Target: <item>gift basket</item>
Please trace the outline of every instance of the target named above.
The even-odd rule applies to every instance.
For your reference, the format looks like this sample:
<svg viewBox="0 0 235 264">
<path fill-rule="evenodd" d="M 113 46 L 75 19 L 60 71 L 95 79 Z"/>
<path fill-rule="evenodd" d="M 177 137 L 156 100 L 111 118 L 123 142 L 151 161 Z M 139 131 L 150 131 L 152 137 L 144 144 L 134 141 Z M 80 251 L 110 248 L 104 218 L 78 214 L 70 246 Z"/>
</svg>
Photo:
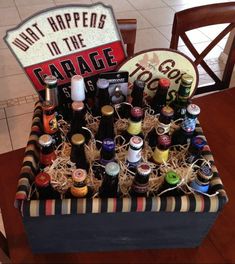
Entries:
<svg viewBox="0 0 235 264">
<path fill-rule="evenodd" d="M 33 54 L 37 44 L 33 43 L 31 47 L 23 45 L 19 38 L 14 40 L 12 49 L 21 48 L 20 55 L 21 63 L 40 94 L 40 99 L 35 106 L 31 130 L 20 175 L 16 196 L 16 207 L 20 210 L 31 248 L 35 252 L 69 252 L 178 247 L 198 247 L 228 199 L 214 163 L 213 157 L 199 122 L 200 108 L 191 102 L 191 98 L 198 82 L 198 73 L 190 59 L 176 51 L 164 49 L 145 51 L 124 62 L 124 53 L 120 36 L 116 32 L 111 8 L 100 4 L 89 6 L 75 6 L 59 7 L 35 16 L 38 20 L 33 29 L 39 31 L 41 40 L 47 32 L 49 37 L 56 35 L 58 39 L 46 44 L 52 60 L 43 55 L 44 62 L 40 62 L 40 55 L 33 61 L 29 57 L 21 54 L 29 49 Z M 61 55 L 63 45 L 70 47 L 68 38 L 64 37 L 67 31 L 74 33 L 71 29 L 80 23 L 78 12 L 90 18 L 90 24 L 83 25 L 88 19 L 83 20 L 78 37 L 81 51 L 77 53 L 69 50 L 69 57 Z M 97 47 L 94 46 L 94 33 L 86 37 L 87 27 L 97 33 Z M 17 36 L 17 30 L 7 36 L 9 42 Z M 104 37 L 100 38 L 99 30 L 104 30 Z M 89 40 L 92 47 L 87 51 Z M 29 19 L 24 25 L 31 25 Z M 47 22 L 48 28 L 42 26 Z M 25 29 L 22 23 L 20 30 Z M 54 33 L 49 32 L 50 26 Z M 67 23 L 62 23 L 65 18 Z"/>
</svg>

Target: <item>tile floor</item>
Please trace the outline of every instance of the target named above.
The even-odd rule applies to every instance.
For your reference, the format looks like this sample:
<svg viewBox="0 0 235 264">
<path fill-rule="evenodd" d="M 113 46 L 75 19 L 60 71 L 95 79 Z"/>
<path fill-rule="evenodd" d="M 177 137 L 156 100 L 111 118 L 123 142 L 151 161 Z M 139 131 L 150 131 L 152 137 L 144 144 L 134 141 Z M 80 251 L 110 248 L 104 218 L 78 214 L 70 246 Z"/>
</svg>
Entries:
<svg viewBox="0 0 235 264">
<path fill-rule="evenodd" d="M 23 20 L 34 13 L 43 9 L 64 4 L 78 3 L 87 4 L 98 2 L 94 0 L 33 0 L 0 0 L 0 81 L 1 85 L 0 94 L 0 154 L 6 152 L 23 147 L 25 146 L 29 132 L 34 101 L 37 101 L 37 96 L 30 82 L 25 75 L 13 56 L 8 49 L 2 38 L 5 36 L 6 30 L 14 27 Z M 112 5 L 116 18 L 136 18 L 138 22 L 137 38 L 135 52 L 146 49 L 155 48 L 169 47 L 171 36 L 171 29 L 175 12 L 194 6 L 212 3 L 225 2 L 224 0 L 198 0 L 196 1 L 188 0 L 100 0 L 106 4 Z M 192 42 L 196 44 L 198 51 L 202 51 L 208 41 L 217 35 L 224 26 L 219 27 L 208 27 L 193 31 L 188 34 Z M 213 50 L 208 54 L 207 60 L 216 73 L 220 75 L 224 67 L 223 63 L 218 60 L 226 42 L 226 38 Z M 201 82 L 208 82 L 208 78 L 203 70 L 199 68 Z M 181 42 L 180 50 L 190 56 L 192 56 Z M 235 84 L 235 76 L 233 77 L 231 86 Z M 2 225 L 0 220 L 0 229 L 2 229 Z"/>
</svg>

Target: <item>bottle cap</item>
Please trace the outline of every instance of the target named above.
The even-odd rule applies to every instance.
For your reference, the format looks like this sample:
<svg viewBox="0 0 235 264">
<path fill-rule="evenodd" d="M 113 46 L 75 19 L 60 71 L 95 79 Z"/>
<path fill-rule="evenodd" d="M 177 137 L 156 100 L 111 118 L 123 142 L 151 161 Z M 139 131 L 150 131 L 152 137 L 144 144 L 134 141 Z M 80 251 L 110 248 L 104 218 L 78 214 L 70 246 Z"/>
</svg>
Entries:
<svg viewBox="0 0 235 264">
<path fill-rule="evenodd" d="M 158 140 L 158 144 L 165 147 L 169 147 L 171 144 L 171 140 L 170 136 L 166 135 L 159 135 Z"/>
<path fill-rule="evenodd" d="M 192 116 L 198 116 L 200 113 L 200 107 L 195 104 L 189 104 L 187 108 L 187 112 Z"/>
<path fill-rule="evenodd" d="M 54 106 L 52 101 L 45 100 L 47 101 L 43 101 L 42 106 L 43 110 L 50 110 L 54 109 Z"/>
<path fill-rule="evenodd" d="M 35 178 L 35 182 L 36 186 L 41 187 L 47 187 L 49 185 L 50 181 L 50 175 L 48 173 L 44 172 L 40 172 Z"/>
<path fill-rule="evenodd" d="M 98 89 L 105 89 L 109 87 L 109 81 L 105 79 L 100 78 L 100 80 L 99 78 L 96 84 Z"/>
<path fill-rule="evenodd" d="M 151 168 L 148 163 L 144 162 L 140 163 L 137 167 L 137 170 L 138 174 L 145 176 L 148 176 L 151 172 Z"/>
<path fill-rule="evenodd" d="M 72 105 L 72 110 L 75 111 L 82 111 L 80 110 L 84 109 L 84 103 L 80 101 L 81 102 L 73 102 Z"/>
<path fill-rule="evenodd" d="M 143 110 L 139 107 L 133 107 L 131 110 L 131 116 L 135 118 L 142 118 L 143 116 Z"/>
<path fill-rule="evenodd" d="M 118 163 L 114 162 L 109 162 L 105 167 L 105 171 L 108 175 L 112 176 L 116 176 L 118 175 L 120 171 L 120 167 Z"/>
<path fill-rule="evenodd" d="M 168 171 L 165 176 L 165 180 L 168 184 L 172 185 L 176 185 L 180 182 L 180 178 L 178 174 L 177 174 L 173 171 Z"/>
<path fill-rule="evenodd" d="M 49 75 L 45 77 L 44 82 L 45 84 L 49 85 L 53 85 L 57 83 L 57 78 L 56 77 L 52 75 Z"/>
<path fill-rule="evenodd" d="M 106 105 L 102 107 L 101 110 L 102 115 L 107 116 L 113 115 L 114 113 L 114 108 L 110 105 Z"/>
<path fill-rule="evenodd" d="M 174 110 L 169 106 L 164 106 L 161 111 L 161 115 L 168 117 L 173 117 L 174 114 Z"/>
<path fill-rule="evenodd" d="M 83 169 L 77 169 L 73 171 L 72 176 L 72 180 L 76 182 L 82 182 L 86 179 L 87 175 L 86 171 Z"/>
<path fill-rule="evenodd" d="M 141 80 L 135 80 L 134 83 L 134 87 L 137 87 L 143 89 L 145 88 L 145 81 Z"/>
<path fill-rule="evenodd" d="M 42 134 L 44 135 L 40 136 L 39 140 L 39 144 L 44 147 L 46 147 L 50 146 L 53 142 L 53 140 L 51 136 L 47 134 Z"/>
<path fill-rule="evenodd" d="M 85 139 L 83 135 L 81 134 L 74 134 L 71 139 L 72 144 L 76 145 L 80 145 L 84 143 L 85 141 Z"/>
<path fill-rule="evenodd" d="M 202 149 L 206 144 L 206 141 L 202 138 L 198 136 L 192 138 L 191 144 L 198 149 Z"/>
<path fill-rule="evenodd" d="M 137 136 L 134 136 L 130 138 L 129 144 L 133 147 L 138 149 L 142 147 L 143 145 L 143 139 L 141 137 Z"/>
<path fill-rule="evenodd" d="M 85 99 L 85 87 L 84 78 L 80 75 L 74 75 L 71 79 L 71 99 L 74 101 L 84 101 Z"/>
<path fill-rule="evenodd" d="M 204 164 L 206 165 L 202 165 L 198 171 L 197 174 L 198 172 L 199 177 L 204 178 L 202 179 L 208 180 L 212 178 L 213 174 L 212 170 L 211 169 L 208 165 Z"/>
<path fill-rule="evenodd" d="M 160 78 L 159 81 L 159 86 L 163 88 L 167 88 L 168 89 L 170 85 L 171 84 L 169 79 L 165 78 Z"/>
<path fill-rule="evenodd" d="M 113 139 L 107 138 L 103 140 L 102 145 L 102 149 L 106 150 L 104 151 L 108 151 L 110 152 L 114 150 L 115 148 L 115 143 Z"/>
<path fill-rule="evenodd" d="M 191 85 L 193 82 L 193 76 L 188 74 L 183 74 L 181 78 L 181 81 L 184 86 L 184 84 L 187 85 Z"/>
</svg>

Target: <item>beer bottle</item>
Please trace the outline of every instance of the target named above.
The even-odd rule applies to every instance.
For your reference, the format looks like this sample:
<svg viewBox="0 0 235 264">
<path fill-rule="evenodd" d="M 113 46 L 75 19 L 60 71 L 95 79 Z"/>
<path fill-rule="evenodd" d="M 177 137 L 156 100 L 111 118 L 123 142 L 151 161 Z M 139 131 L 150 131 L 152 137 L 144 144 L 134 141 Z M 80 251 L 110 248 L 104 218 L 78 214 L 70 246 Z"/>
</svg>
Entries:
<svg viewBox="0 0 235 264">
<path fill-rule="evenodd" d="M 151 108 L 154 110 L 155 114 L 156 114 L 160 113 L 162 108 L 166 105 L 167 94 L 170 86 L 170 80 L 165 78 L 160 78 L 158 83 L 158 87 L 156 92 L 152 100 L 151 104 Z"/>
<path fill-rule="evenodd" d="M 110 139 L 108 138 L 103 140 L 101 149 L 100 154 L 100 159 L 92 166 L 94 174 L 97 179 L 102 179 L 104 174 L 104 166 L 109 163 L 115 161 L 115 143 L 113 139 Z M 102 164 L 103 166 L 101 166 Z"/>
<path fill-rule="evenodd" d="M 99 113 L 101 109 L 101 108 L 106 105 L 109 105 L 110 103 L 109 86 L 109 81 L 105 79 L 99 78 L 96 84 L 97 86 L 97 93 L 98 103 Z"/>
<path fill-rule="evenodd" d="M 131 109 L 130 116 L 127 130 L 122 133 L 122 136 L 125 138 L 126 142 L 127 143 L 128 143 L 131 137 L 135 136 L 139 136 L 143 138 L 144 137 L 142 131 L 142 130 L 143 110 L 139 107 L 134 107 Z"/>
<path fill-rule="evenodd" d="M 82 169 L 77 169 L 73 171 L 72 176 L 72 180 L 73 182 L 71 187 L 70 190 L 72 197 L 81 198 L 87 197 L 91 197 L 93 193 L 93 191 L 91 187 L 89 185 L 88 187 L 86 182 L 87 178 L 87 174 L 86 170 Z"/>
<path fill-rule="evenodd" d="M 130 138 L 126 160 L 128 167 L 130 170 L 135 171 L 135 170 L 138 165 L 142 160 L 142 156 L 141 155 L 143 144 L 143 140 L 141 137 L 137 136 L 134 136 Z"/>
<path fill-rule="evenodd" d="M 157 164 L 159 165 L 165 162 L 167 162 L 169 155 L 169 149 L 171 145 L 171 138 L 167 135 L 160 135 L 158 138 L 158 142 L 157 146 L 156 146 L 152 157 L 152 161 Z"/>
<path fill-rule="evenodd" d="M 71 149 L 70 160 L 74 163 L 75 163 L 77 168 L 81 168 L 86 170 L 88 173 L 89 167 L 89 163 L 88 163 L 86 158 L 84 145 L 85 141 L 85 139 L 83 135 L 81 134 L 74 134 L 71 139 L 72 146 Z"/>
<path fill-rule="evenodd" d="M 154 126 L 151 131 L 148 133 L 147 138 L 149 144 L 152 148 L 156 147 L 158 141 L 158 137 L 161 135 L 168 134 L 170 130 L 171 121 L 173 118 L 174 112 L 172 108 L 168 106 L 164 106 L 161 111 L 155 128 Z"/>
<path fill-rule="evenodd" d="M 71 79 L 71 97 L 72 101 L 76 101 L 81 102 L 85 100 L 85 83 L 83 77 L 80 75 L 74 75 Z"/>
<path fill-rule="evenodd" d="M 202 138 L 198 136 L 194 137 L 193 137 L 190 144 L 187 155 L 186 156 L 186 162 L 190 164 L 194 163 L 198 158 L 199 160 L 204 146 L 206 145 L 206 141 Z M 201 164 L 199 163 L 201 162 L 197 162 L 197 165 Z"/>
<path fill-rule="evenodd" d="M 50 199 L 60 199 L 60 193 L 58 192 L 51 186 L 50 181 L 50 176 L 48 173 L 44 172 L 40 172 L 35 178 L 35 186 L 36 190 L 37 198 L 41 200 Z"/>
<path fill-rule="evenodd" d="M 105 167 L 105 174 L 101 185 L 99 189 L 99 196 L 102 197 L 117 197 L 118 195 L 118 188 L 119 178 L 118 178 L 120 170 L 120 166 L 115 162 L 109 162 Z"/>
<path fill-rule="evenodd" d="M 143 98 L 144 94 L 145 82 L 141 80 L 135 80 L 133 84 L 133 88 L 131 93 L 132 101 L 131 103 L 133 107 L 138 107 L 142 108 L 143 106 Z"/>
<path fill-rule="evenodd" d="M 71 140 L 72 135 L 77 134 L 83 134 L 83 135 L 87 144 L 91 137 L 90 132 L 83 128 L 86 127 L 85 114 L 86 116 L 86 110 L 83 102 L 73 102 L 72 105 L 73 115 L 70 130 L 68 133 L 68 139 Z"/>
<path fill-rule="evenodd" d="M 207 193 L 209 189 L 209 182 L 213 175 L 213 173 L 211 169 L 208 165 L 202 165 L 198 171 L 197 170 L 197 175 L 195 179 L 190 183 L 190 187 L 197 191 L 204 192 L 202 193 Z"/>
<path fill-rule="evenodd" d="M 194 135 L 195 134 L 196 122 L 197 118 L 200 113 L 200 107 L 194 104 L 189 104 L 186 110 L 186 114 L 184 120 L 183 120 L 179 129 L 175 130 L 173 134 L 172 135 L 172 145 L 184 145 L 190 143 L 191 139 Z"/>
<path fill-rule="evenodd" d="M 173 171 L 169 171 L 165 174 L 164 179 L 164 181 L 162 185 L 160 187 L 157 192 L 157 194 L 159 194 L 165 190 L 176 187 L 180 182 L 180 178 L 178 174 Z M 178 196 L 182 194 L 182 190 L 181 192 L 180 190 L 176 188 L 172 190 L 170 190 L 162 194 L 161 196 Z"/>
<path fill-rule="evenodd" d="M 132 196 L 145 196 L 146 198 L 147 194 L 149 185 L 149 177 L 151 172 L 151 168 L 148 163 L 142 162 L 137 167 L 136 173 L 131 187 L 130 194 Z"/>
<path fill-rule="evenodd" d="M 53 140 L 51 136 L 47 134 L 45 134 L 39 137 L 40 153 L 40 168 L 42 169 L 52 164 L 53 160 L 57 159 L 56 158 L 56 154 L 54 148 Z"/>
<path fill-rule="evenodd" d="M 55 114 L 55 107 L 51 101 L 45 101 L 42 103 L 43 115 L 43 122 L 44 132 L 47 134 L 51 135 L 56 146 L 58 147 L 62 142 L 62 140 L 58 126 L 57 120 Z"/>
<path fill-rule="evenodd" d="M 114 112 L 114 108 L 110 105 L 106 105 L 101 108 L 101 112 L 102 114 L 98 130 L 96 135 L 96 139 L 100 141 L 102 141 L 107 138 L 114 139 L 114 117 L 113 119 Z"/>
<path fill-rule="evenodd" d="M 57 83 L 57 79 L 56 77 L 52 75 L 48 75 L 44 80 L 45 85 L 46 83 L 45 96 L 45 101 L 51 101 L 55 108 L 58 108 L 59 104 L 58 93 Z"/>
<path fill-rule="evenodd" d="M 184 118 L 186 111 L 187 106 L 189 103 L 189 98 L 193 81 L 193 77 L 191 75 L 187 74 L 183 74 L 181 78 L 181 81 L 176 98 L 171 105 L 174 110 L 174 119 L 176 120 L 180 118 Z"/>
</svg>

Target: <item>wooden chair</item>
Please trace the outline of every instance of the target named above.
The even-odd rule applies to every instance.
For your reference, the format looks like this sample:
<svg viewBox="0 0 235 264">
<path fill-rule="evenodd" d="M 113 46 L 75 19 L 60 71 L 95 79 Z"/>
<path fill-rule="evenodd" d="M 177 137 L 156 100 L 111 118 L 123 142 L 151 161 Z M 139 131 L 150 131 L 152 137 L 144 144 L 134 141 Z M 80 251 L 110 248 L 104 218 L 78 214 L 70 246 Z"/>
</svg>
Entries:
<svg viewBox="0 0 235 264">
<path fill-rule="evenodd" d="M 231 77 L 235 60 L 235 39 L 234 37 L 231 46 L 223 75 L 221 81 L 217 76 L 204 60 L 205 57 L 218 42 L 235 27 L 235 2 L 228 3 L 223 3 L 207 5 L 188 9 L 175 13 L 173 25 L 172 30 L 172 36 L 170 46 L 173 50 L 178 48 L 179 37 L 183 40 L 185 44 L 195 58 L 194 62 L 196 66 L 201 65 L 203 68 L 213 80 L 215 84 L 211 84 L 199 87 L 195 93 L 198 94 L 217 90 L 221 90 L 229 87 Z M 223 23 L 230 23 L 227 27 L 199 54 L 186 34 L 186 32 L 201 27 L 219 24 Z"/>
<path fill-rule="evenodd" d="M 117 19 L 118 24 L 123 40 L 124 44 L 126 44 L 126 49 L 128 57 L 132 56 L 134 53 L 134 49 L 136 38 L 136 37 L 137 19 Z"/>
</svg>

